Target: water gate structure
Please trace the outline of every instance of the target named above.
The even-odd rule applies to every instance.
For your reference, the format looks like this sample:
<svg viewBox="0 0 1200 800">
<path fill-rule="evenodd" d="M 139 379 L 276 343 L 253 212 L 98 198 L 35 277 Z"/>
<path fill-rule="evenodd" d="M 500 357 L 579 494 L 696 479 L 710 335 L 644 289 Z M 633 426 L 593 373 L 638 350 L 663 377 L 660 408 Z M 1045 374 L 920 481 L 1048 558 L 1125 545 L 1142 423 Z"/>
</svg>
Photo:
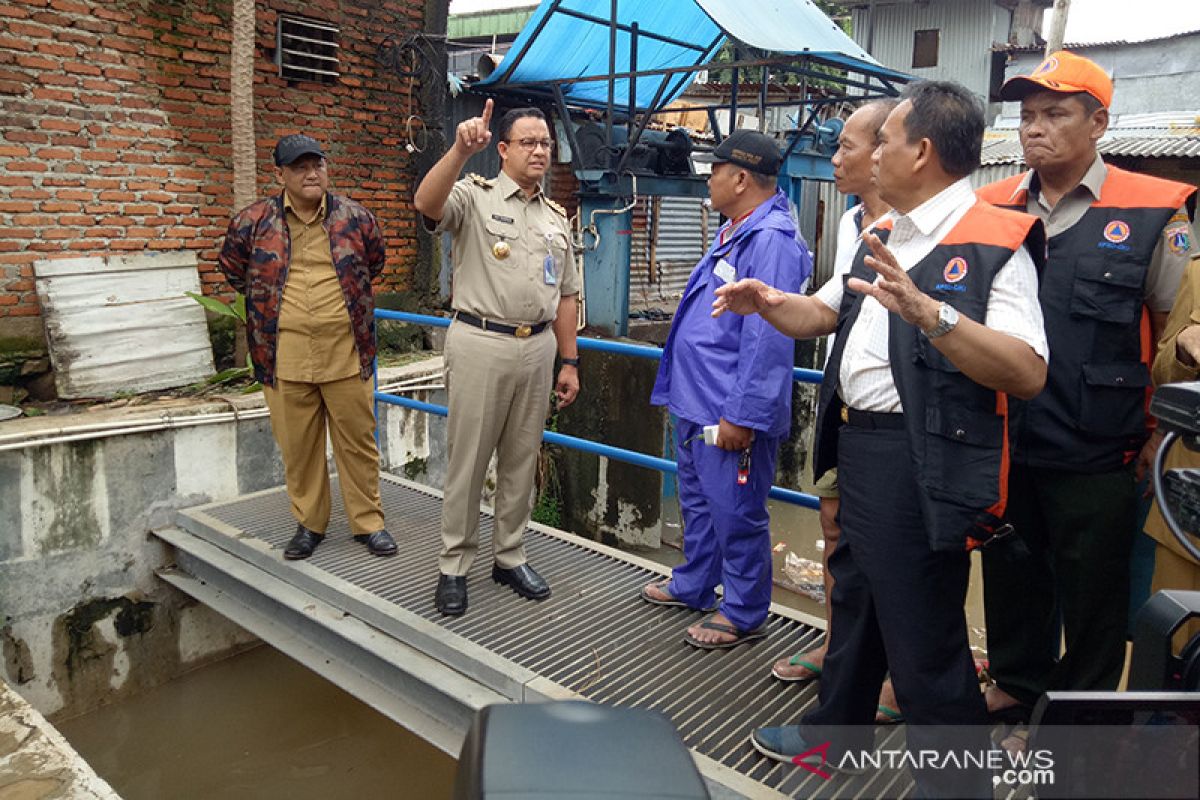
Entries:
<svg viewBox="0 0 1200 800">
<path fill-rule="evenodd" d="M 554 588 L 550 599 L 536 604 L 490 581 L 491 509 L 481 507 L 480 556 L 469 574 L 470 608 L 463 617 L 443 618 L 432 606 L 440 541 L 441 493 L 435 489 L 386 474 L 380 487 L 386 516 L 401 553 L 390 559 L 375 558 L 351 539 L 337 489 L 327 542 L 308 560 L 289 562 L 281 554 L 295 527 L 285 489 L 277 488 L 179 511 L 175 525 L 154 532 L 175 550 L 174 565 L 159 572 L 162 579 L 230 619 L 455 757 L 477 709 L 489 704 L 573 699 L 659 711 L 672 721 L 693 754 L 714 797 L 852 797 L 903 796 L 912 790 L 911 778 L 904 770 L 826 779 L 807 770 L 761 757 L 747 741 L 753 727 L 797 721 L 817 700 L 817 684 L 780 683 L 768 674 L 771 660 L 815 646 L 823 634 L 824 621 L 773 604 L 766 640 L 729 650 L 703 651 L 683 643 L 684 629 L 701 617 L 687 608 L 651 606 L 639 599 L 639 588 L 670 570 L 643 558 L 533 522 L 526 533 L 527 556 Z M 673 473 L 672 461 L 547 431 L 546 440 Z M 656 358 L 659 350 L 615 341 L 580 338 L 580 348 Z M 444 414 L 444 407 L 377 392 L 378 401 Z M 379 318 L 445 326 L 447 319 L 380 310 Z M 815 509 L 814 497 L 775 486 L 774 497 Z M 881 743 L 902 736 L 900 729 L 887 727 L 879 732 Z M 797 369 L 797 380 L 819 381 L 819 372 Z"/>
</svg>

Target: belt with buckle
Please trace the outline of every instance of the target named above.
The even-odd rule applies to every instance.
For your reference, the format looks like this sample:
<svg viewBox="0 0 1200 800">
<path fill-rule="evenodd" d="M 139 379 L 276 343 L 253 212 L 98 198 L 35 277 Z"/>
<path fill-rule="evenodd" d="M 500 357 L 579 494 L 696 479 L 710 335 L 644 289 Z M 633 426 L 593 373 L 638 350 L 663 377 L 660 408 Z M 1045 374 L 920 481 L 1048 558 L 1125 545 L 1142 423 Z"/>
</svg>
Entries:
<svg viewBox="0 0 1200 800">
<path fill-rule="evenodd" d="M 550 320 L 534 324 L 509 325 L 480 318 L 467 312 L 455 311 L 454 319 L 484 330 L 513 336 L 519 338 L 525 338 L 540 333 L 550 325 Z"/>
<path fill-rule="evenodd" d="M 900 413 L 888 413 L 857 410 L 843 405 L 840 414 L 842 422 L 855 427 L 876 430 L 898 430 L 904 428 L 904 415 Z"/>
</svg>

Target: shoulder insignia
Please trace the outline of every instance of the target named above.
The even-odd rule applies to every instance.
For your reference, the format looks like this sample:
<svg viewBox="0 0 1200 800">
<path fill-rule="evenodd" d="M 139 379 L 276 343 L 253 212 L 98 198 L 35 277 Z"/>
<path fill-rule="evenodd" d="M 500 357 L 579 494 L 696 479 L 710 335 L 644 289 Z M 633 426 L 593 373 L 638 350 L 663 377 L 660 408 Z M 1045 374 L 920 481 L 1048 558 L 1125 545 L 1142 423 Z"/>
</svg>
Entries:
<svg viewBox="0 0 1200 800">
<path fill-rule="evenodd" d="M 566 209 L 561 205 L 554 201 L 548 198 L 545 198 L 546 204 L 559 215 L 565 218 L 568 216 Z"/>
<path fill-rule="evenodd" d="M 475 173 L 469 173 L 466 177 L 476 185 L 485 188 L 492 188 L 494 185 L 494 181 L 487 179 L 480 175 Z"/>
<path fill-rule="evenodd" d="M 1167 246 L 1171 253 L 1177 256 L 1187 255 L 1191 250 L 1191 230 L 1186 218 L 1181 222 L 1172 221 L 1163 231 Z"/>
</svg>

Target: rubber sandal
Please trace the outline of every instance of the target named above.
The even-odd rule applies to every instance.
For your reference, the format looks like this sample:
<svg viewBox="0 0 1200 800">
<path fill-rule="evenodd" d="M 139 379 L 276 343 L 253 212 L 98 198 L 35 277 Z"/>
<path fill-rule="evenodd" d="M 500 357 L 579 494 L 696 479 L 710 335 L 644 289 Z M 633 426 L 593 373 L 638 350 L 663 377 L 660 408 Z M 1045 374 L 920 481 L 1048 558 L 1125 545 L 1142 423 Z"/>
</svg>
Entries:
<svg viewBox="0 0 1200 800">
<path fill-rule="evenodd" d="M 647 591 L 648 586 L 643 586 L 640 591 L 640 595 L 641 599 L 653 605 L 673 607 L 687 607 L 687 604 L 671 596 L 667 590 L 671 581 L 667 580 L 652 584 L 670 599 L 664 600 L 651 596 Z"/>
<path fill-rule="evenodd" d="M 806 653 L 801 653 L 791 657 L 787 661 L 787 665 L 802 667 L 808 671 L 808 675 L 795 677 L 781 674 L 778 670 L 779 668 L 778 662 L 772 665 L 771 673 L 773 677 L 781 681 L 788 682 L 805 682 L 818 679 L 822 672 L 822 668 L 811 662 L 800 658 Z"/>
<path fill-rule="evenodd" d="M 903 712 L 881 704 L 877 706 L 876 724 L 891 725 L 900 723 L 904 721 Z"/>
<path fill-rule="evenodd" d="M 742 631 L 729 624 L 714 622 L 710 616 L 709 618 L 698 624 L 703 628 L 734 635 L 735 639 L 723 642 L 704 642 L 695 638 L 689 633 L 685 633 L 684 640 L 689 644 L 700 649 L 712 650 L 717 649 L 728 649 L 755 640 L 763 638 L 767 635 L 767 626 L 765 622 L 756 629 L 749 631 Z"/>
</svg>

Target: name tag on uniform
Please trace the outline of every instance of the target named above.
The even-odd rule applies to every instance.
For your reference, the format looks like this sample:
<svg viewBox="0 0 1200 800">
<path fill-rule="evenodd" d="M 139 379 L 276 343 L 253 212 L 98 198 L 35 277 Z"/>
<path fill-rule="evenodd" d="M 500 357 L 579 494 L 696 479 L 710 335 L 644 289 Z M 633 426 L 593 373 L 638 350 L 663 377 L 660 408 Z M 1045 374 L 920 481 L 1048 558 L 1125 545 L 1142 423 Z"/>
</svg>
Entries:
<svg viewBox="0 0 1200 800">
<path fill-rule="evenodd" d="M 718 262 L 713 271 L 715 275 L 727 284 L 735 282 L 737 279 L 736 269 L 726 260 L 722 257 Z"/>
<path fill-rule="evenodd" d="M 514 219 L 510 217 L 504 216 L 497 214 L 492 214 L 491 217 L 494 220 L 508 225 L 514 224 Z"/>
</svg>

